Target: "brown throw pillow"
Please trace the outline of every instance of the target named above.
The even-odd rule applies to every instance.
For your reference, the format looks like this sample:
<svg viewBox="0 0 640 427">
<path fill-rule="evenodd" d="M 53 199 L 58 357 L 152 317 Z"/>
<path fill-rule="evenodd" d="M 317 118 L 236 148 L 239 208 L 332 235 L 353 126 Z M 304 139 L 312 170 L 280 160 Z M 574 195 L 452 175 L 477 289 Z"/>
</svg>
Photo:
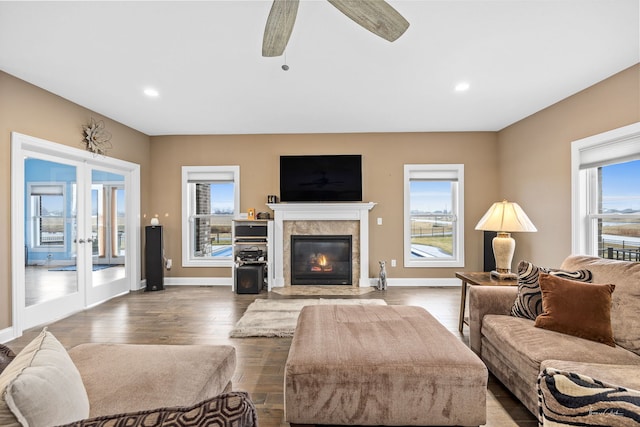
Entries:
<svg viewBox="0 0 640 427">
<path fill-rule="evenodd" d="M 615 347 L 610 317 L 611 301 L 611 295 L 615 288 L 614 284 L 592 284 L 579 282 L 558 277 L 544 273 L 540 273 L 539 282 L 542 294 L 542 305 L 543 313 L 538 316 L 534 326 L 606 344 Z"/>
<path fill-rule="evenodd" d="M 511 316 L 525 318 L 533 320 L 542 313 L 542 297 L 539 284 L 539 273 L 546 273 L 572 280 L 584 282 L 592 282 L 592 275 L 590 271 L 585 269 L 573 271 L 549 268 L 538 266 L 530 262 L 523 260 L 518 265 L 518 293 L 511 310 Z"/>
</svg>

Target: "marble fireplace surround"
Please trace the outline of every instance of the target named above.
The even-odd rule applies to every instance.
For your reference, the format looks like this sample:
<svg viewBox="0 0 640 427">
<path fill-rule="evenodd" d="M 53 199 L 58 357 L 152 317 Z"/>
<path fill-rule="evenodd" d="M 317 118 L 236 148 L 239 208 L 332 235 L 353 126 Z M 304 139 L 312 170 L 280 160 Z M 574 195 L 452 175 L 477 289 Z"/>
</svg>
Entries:
<svg viewBox="0 0 640 427">
<path fill-rule="evenodd" d="M 315 235 L 352 235 L 352 255 L 353 259 L 352 274 L 352 283 L 354 287 L 363 286 L 370 286 L 368 269 L 369 263 L 369 212 L 376 204 L 370 203 L 282 203 L 268 204 L 267 206 L 274 211 L 274 242 L 273 246 L 274 268 L 274 285 L 278 287 L 291 286 L 290 259 L 290 234 Z"/>
</svg>

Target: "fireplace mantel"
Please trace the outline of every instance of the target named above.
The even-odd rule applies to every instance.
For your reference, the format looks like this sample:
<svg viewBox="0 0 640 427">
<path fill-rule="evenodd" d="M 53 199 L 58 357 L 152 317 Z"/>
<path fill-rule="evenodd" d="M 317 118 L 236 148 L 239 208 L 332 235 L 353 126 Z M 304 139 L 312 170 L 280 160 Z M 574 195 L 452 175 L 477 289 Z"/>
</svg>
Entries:
<svg viewBox="0 0 640 427">
<path fill-rule="evenodd" d="M 360 265 L 359 286 L 369 286 L 369 211 L 377 204 L 372 202 L 366 203 L 281 203 L 267 204 L 268 207 L 274 211 L 274 242 L 273 246 L 274 266 L 274 272 L 275 286 L 285 286 L 284 271 L 284 252 L 283 245 L 285 221 L 333 221 L 338 220 L 359 221 L 360 238 Z"/>
</svg>

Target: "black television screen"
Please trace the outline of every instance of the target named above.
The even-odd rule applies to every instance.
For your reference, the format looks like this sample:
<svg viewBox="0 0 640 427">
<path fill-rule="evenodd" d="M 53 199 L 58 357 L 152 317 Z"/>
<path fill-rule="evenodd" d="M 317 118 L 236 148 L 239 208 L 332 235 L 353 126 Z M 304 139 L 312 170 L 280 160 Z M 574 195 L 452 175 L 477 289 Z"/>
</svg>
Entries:
<svg viewBox="0 0 640 427">
<path fill-rule="evenodd" d="M 307 155 L 303 156 L 280 156 L 280 199 L 284 202 L 357 202 L 362 201 L 362 166 L 361 155 Z"/>
</svg>

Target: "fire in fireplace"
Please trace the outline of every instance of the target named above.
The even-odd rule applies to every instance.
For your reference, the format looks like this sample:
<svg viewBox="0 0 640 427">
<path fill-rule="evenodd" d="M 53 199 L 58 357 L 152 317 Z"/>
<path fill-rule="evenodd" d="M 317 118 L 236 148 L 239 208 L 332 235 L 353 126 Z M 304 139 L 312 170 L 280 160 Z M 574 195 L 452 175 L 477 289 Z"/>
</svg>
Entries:
<svg viewBox="0 0 640 427">
<path fill-rule="evenodd" d="M 291 285 L 352 285 L 352 235 L 291 235 Z"/>
</svg>

